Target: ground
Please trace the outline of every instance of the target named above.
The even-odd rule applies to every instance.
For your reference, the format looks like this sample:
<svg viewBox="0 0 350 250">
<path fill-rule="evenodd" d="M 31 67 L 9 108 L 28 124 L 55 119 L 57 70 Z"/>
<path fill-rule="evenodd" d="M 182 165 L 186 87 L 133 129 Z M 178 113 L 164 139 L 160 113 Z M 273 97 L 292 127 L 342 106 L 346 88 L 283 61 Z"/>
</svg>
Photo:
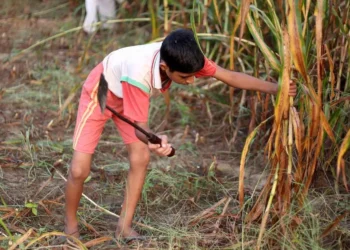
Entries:
<svg viewBox="0 0 350 250">
<path fill-rule="evenodd" d="M 0 73 L 0 142 L 0 195 L 2 204 L 0 212 L 4 224 L 0 231 L 0 247 L 6 249 L 25 233 L 31 231 L 18 246 L 22 249 L 32 241 L 31 249 L 47 249 L 56 245 L 54 233 L 63 231 L 64 185 L 72 154 L 71 146 L 80 87 L 90 70 L 109 52 L 120 47 L 150 41 L 149 24 L 126 24 L 89 36 L 81 31 L 67 32 L 54 39 L 49 39 L 31 50 L 23 51 L 37 42 L 78 26 L 81 21 L 81 12 L 72 10 L 64 1 L 54 4 L 47 1 L 23 1 L 21 6 L 6 0 L 6 7 L 2 12 L 4 17 L 0 19 L 0 58 L 3 62 Z M 177 94 L 171 94 L 171 115 L 166 115 L 166 106 L 162 97 L 152 100 L 150 126 L 167 134 L 177 151 L 176 156 L 170 159 L 153 156 L 135 218 L 136 230 L 148 237 L 146 241 L 129 243 L 113 238 L 121 203 L 128 169 L 127 152 L 112 123 L 108 123 L 95 154 L 91 174 L 85 185 L 84 193 L 90 200 L 82 198 L 79 213 L 82 241 L 89 249 L 131 249 L 139 247 L 153 249 L 190 249 L 223 247 L 230 249 L 253 246 L 256 238 L 257 227 L 250 228 L 254 233 L 242 240 L 242 229 L 241 212 L 237 198 L 237 193 L 240 157 L 249 123 L 243 123 L 236 143 L 229 145 L 235 125 L 221 122 L 223 117 L 230 112 L 229 105 L 213 106 L 214 116 L 210 117 L 200 99 L 186 97 L 186 90 L 175 89 Z M 261 188 L 266 175 L 263 151 L 258 148 L 249 157 L 246 172 L 246 196 L 248 202 Z M 7 229 L 15 236 L 11 243 Z M 221 97 L 224 104 L 228 97 Z M 326 181 L 320 181 L 321 188 Z"/>
</svg>

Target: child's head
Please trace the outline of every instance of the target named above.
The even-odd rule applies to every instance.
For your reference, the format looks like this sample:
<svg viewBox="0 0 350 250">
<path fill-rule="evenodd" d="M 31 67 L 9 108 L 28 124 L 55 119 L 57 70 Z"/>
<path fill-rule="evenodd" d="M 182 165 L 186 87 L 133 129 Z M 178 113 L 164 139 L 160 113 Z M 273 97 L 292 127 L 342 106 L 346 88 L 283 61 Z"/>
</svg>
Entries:
<svg viewBox="0 0 350 250">
<path fill-rule="evenodd" d="M 188 84 L 188 81 L 181 81 L 187 78 L 191 78 L 193 81 L 194 74 L 202 69 L 204 65 L 205 61 L 204 56 L 199 48 L 192 31 L 185 29 L 179 29 L 170 33 L 165 39 L 162 44 L 160 51 L 161 60 L 163 61 L 161 67 L 174 82 Z"/>
</svg>

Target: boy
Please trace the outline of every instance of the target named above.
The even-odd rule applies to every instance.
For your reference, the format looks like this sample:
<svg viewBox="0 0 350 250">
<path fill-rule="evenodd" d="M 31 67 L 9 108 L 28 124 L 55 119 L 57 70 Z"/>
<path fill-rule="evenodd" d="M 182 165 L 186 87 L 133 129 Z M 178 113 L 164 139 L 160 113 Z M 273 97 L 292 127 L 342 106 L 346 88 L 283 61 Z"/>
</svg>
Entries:
<svg viewBox="0 0 350 250">
<path fill-rule="evenodd" d="M 148 119 L 149 97 L 156 92 L 168 90 L 172 82 L 185 85 L 192 84 L 195 77 L 213 77 L 235 88 L 259 91 L 272 94 L 277 94 L 277 85 L 273 83 L 264 81 L 244 74 L 223 69 L 207 59 L 201 52 L 191 30 L 179 29 L 169 34 L 163 42 L 123 48 L 110 53 L 103 61 L 92 70 L 83 86 L 79 107 L 73 143 L 74 152 L 66 187 L 65 233 L 79 238 L 78 224 L 76 213 L 82 193 L 84 180 L 88 177 L 93 154 L 106 121 L 112 118 L 128 150 L 130 164 L 124 200 L 115 235 L 117 237 L 137 237 L 138 235 L 132 228 L 132 220 L 145 178 L 151 151 L 160 156 L 167 156 L 172 150 L 166 136 L 160 136 L 162 140 L 162 145 L 150 144 L 144 135 L 126 123 L 113 116 L 108 109 L 101 113 L 97 98 L 97 92 L 101 75 L 103 74 L 108 84 L 107 105 L 127 117 L 146 130 L 150 131 L 147 124 Z M 291 82 L 289 95 L 296 96 L 296 86 Z"/>
</svg>

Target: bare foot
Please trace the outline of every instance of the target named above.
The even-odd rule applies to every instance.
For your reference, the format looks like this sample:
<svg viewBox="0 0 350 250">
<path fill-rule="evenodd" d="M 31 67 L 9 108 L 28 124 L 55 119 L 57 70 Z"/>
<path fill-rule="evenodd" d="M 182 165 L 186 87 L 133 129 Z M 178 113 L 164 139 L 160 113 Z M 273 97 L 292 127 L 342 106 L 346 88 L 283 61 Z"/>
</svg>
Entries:
<svg viewBox="0 0 350 250">
<path fill-rule="evenodd" d="M 72 236 L 76 238 L 79 238 L 80 236 L 79 232 L 78 225 L 77 223 L 71 224 L 66 223 L 65 227 L 64 228 L 64 233 L 68 235 Z"/>
<path fill-rule="evenodd" d="M 125 227 L 123 228 L 118 225 L 116 230 L 115 235 L 116 239 L 125 238 L 135 238 L 140 237 L 140 235 L 130 227 Z"/>
<path fill-rule="evenodd" d="M 77 223 L 76 225 L 70 225 L 66 224 L 64 227 L 64 229 L 63 233 L 64 233 L 67 235 L 72 236 L 78 239 L 79 239 L 80 235 L 79 234 L 78 227 Z M 70 237 L 65 236 L 61 235 L 63 236 L 58 236 L 54 241 L 53 243 L 56 245 L 64 245 L 66 246 L 62 248 L 65 250 L 70 249 L 72 248 L 67 248 L 66 243 L 68 243 Z"/>
</svg>

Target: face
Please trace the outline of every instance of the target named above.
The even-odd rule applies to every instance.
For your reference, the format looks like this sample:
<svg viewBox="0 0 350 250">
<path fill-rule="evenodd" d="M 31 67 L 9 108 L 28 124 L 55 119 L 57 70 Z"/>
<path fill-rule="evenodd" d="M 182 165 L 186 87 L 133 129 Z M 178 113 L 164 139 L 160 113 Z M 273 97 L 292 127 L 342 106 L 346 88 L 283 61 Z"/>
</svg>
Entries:
<svg viewBox="0 0 350 250">
<path fill-rule="evenodd" d="M 170 79 L 174 82 L 179 84 L 186 85 L 192 84 L 194 82 L 195 74 L 196 73 L 184 73 L 176 71 L 171 72 L 169 68 L 166 64 L 162 64 L 162 62 L 160 65 L 161 69 L 168 77 Z"/>
<path fill-rule="evenodd" d="M 167 76 L 174 82 L 179 84 L 186 85 L 192 84 L 194 81 L 194 73 L 183 73 L 176 71 L 170 72 L 172 71 L 166 71 Z"/>
</svg>

